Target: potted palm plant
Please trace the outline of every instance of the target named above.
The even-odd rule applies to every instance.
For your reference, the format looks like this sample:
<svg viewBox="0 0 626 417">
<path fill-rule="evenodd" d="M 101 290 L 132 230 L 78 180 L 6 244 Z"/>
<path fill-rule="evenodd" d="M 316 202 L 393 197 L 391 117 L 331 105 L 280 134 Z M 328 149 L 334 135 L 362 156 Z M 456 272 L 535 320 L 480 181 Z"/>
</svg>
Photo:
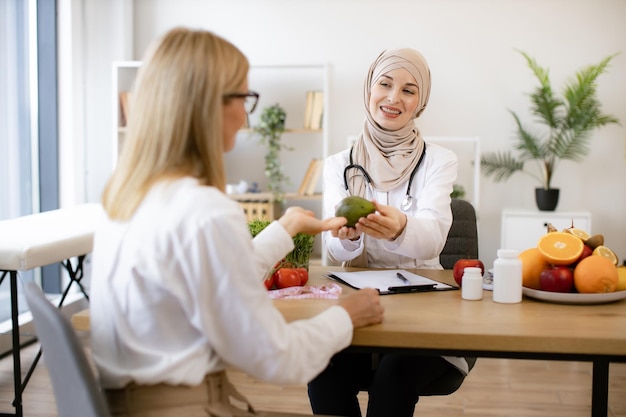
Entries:
<svg viewBox="0 0 626 417">
<path fill-rule="evenodd" d="M 268 187 L 273 195 L 273 203 L 282 203 L 284 200 L 284 190 L 283 186 L 288 183 L 289 179 L 284 173 L 280 158 L 281 149 L 290 150 L 292 149 L 281 143 L 282 134 L 285 130 L 286 111 L 278 104 L 263 109 L 259 119 L 259 124 L 252 129 L 259 135 L 259 141 L 267 146 L 267 151 L 265 155 L 265 174 L 269 182 Z"/>
<path fill-rule="evenodd" d="M 555 209 L 558 202 L 558 188 L 552 188 L 552 178 L 558 163 L 562 160 L 582 161 L 590 152 L 589 144 L 592 132 L 603 126 L 619 122 L 615 117 L 602 113 L 597 96 L 596 78 L 604 72 L 615 55 L 608 56 L 595 65 L 590 65 L 578 71 L 575 77 L 564 86 L 562 97 L 558 97 L 554 94 L 547 68 L 540 67 L 534 59 L 524 52 L 520 52 L 540 84 L 530 95 L 532 113 L 544 127 L 537 129 L 524 124 L 515 112 L 510 111 L 516 123 L 517 131 L 514 147 L 520 153 L 516 156 L 510 151 L 486 153 L 481 157 L 481 170 L 487 177 L 492 176 L 496 182 L 506 180 L 516 172 L 523 172 L 537 179 L 541 186 L 536 189 L 536 201 L 539 209 L 550 211 Z M 534 169 L 528 169 L 532 161 Z"/>
</svg>

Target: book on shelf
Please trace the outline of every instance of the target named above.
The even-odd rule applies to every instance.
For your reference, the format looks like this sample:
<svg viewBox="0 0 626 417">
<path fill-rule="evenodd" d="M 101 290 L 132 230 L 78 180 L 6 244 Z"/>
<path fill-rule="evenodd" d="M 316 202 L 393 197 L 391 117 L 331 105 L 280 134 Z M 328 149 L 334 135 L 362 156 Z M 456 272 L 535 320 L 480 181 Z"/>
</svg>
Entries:
<svg viewBox="0 0 626 417">
<path fill-rule="evenodd" d="M 323 168 L 323 160 L 315 158 L 310 163 L 306 171 L 298 190 L 298 195 L 314 195 L 316 186 Z"/>
<path fill-rule="evenodd" d="M 309 129 L 311 124 L 311 111 L 313 104 L 314 95 L 314 91 L 308 91 L 306 93 L 305 111 L 304 116 L 304 123 L 303 127 L 306 129 Z"/>
<path fill-rule="evenodd" d="M 306 96 L 305 110 L 304 127 L 305 129 L 318 130 L 322 128 L 324 105 L 324 95 L 323 91 L 307 91 Z"/>
<path fill-rule="evenodd" d="M 120 111 L 120 126 L 123 127 L 127 125 L 128 118 L 129 114 L 129 99 L 130 93 L 127 91 L 122 91 L 119 93 Z"/>
</svg>

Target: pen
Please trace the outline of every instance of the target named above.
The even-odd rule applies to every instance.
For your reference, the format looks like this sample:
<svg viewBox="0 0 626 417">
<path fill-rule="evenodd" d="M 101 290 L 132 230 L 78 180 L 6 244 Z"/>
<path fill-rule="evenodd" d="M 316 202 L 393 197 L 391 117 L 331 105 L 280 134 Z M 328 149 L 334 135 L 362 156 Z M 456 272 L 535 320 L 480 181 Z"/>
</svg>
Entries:
<svg viewBox="0 0 626 417">
<path fill-rule="evenodd" d="M 396 274 L 397 278 L 401 279 L 404 283 L 410 285 L 410 281 L 401 273 L 399 272 Z"/>
<path fill-rule="evenodd" d="M 417 292 L 436 291 L 436 284 L 425 284 L 423 285 L 408 285 L 393 287 L 389 287 L 387 291 L 390 293 L 408 293 Z"/>
</svg>

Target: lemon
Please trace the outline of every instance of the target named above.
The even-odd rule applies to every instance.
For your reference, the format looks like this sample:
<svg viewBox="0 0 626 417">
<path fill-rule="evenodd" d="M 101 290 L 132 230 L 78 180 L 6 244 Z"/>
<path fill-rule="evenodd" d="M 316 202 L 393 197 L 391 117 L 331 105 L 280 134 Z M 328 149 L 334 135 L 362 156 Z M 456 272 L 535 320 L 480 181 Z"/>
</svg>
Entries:
<svg viewBox="0 0 626 417">
<path fill-rule="evenodd" d="M 626 266 L 620 266 L 617 268 L 618 272 L 618 278 L 617 291 L 619 291 L 626 290 Z"/>
<path fill-rule="evenodd" d="M 564 232 L 572 234 L 575 236 L 579 237 L 583 242 L 586 242 L 591 236 L 590 234 L 583 230 L 578 228 L 573 227 L 569 227 L 571 228 L 564 229 Z"/>
<path fill-rule="evenodd" d="M 596 255 L 605 257 L 609 259 L 613 264 L 617 266 L 618 262 L 618 259 L 616 254 L 609 248 L 603 245 L 599 245 L 593 250 L 592 255 Z"/>
</svg>

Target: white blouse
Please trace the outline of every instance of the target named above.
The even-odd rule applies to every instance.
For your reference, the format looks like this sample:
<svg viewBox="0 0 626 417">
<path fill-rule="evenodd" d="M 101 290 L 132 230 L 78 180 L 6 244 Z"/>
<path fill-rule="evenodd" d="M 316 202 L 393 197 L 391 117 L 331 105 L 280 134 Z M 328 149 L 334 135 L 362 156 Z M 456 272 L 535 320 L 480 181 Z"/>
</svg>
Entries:
<svg viewBox="0 0 626 417">
<path fill-rule="evenodd" d="M 91 297 L 91 325 L 93 354 L 104 388 L 120 388 L 132 381 L 138 384 L 154 384 L 158 383 L 198 385 L 206 374 L 222 370 L 229 364 L 258 379 L 279 384 L 305 384 L 326 367 L 332 355 L 350 344 L 353 329 L 349 314 L 337 305 L 310 319 L 287 323 L 272 303 L 262 282 L 264 273 L 293 248 L 293 240 L 278 222 L 274 222 L 252 240 L 240 205 L 213 187 L 201 186 L 195 179 L 187 178 L 154 186 L 130 221 L 118 222 L 107 220 L 97 229 L 94 240 Z"/>
</svg>

